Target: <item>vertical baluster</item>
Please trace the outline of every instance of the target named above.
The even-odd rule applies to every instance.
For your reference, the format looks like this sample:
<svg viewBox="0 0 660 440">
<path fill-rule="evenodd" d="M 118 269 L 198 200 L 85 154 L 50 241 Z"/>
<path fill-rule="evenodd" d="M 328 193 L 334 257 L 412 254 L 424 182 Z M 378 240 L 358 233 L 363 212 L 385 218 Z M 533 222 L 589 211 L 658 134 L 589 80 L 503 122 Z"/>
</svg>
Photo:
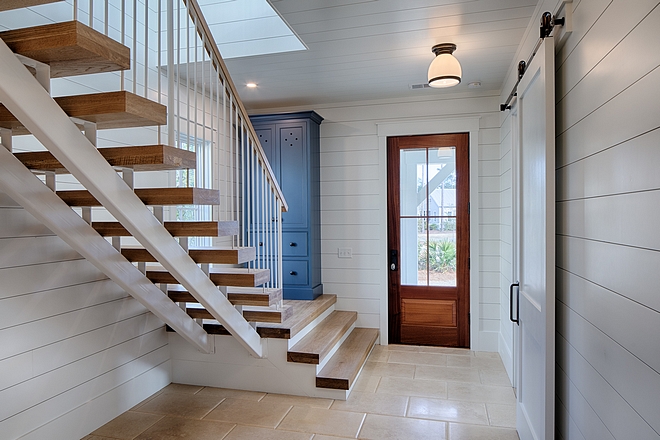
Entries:
<svg viewBox="0 0 660 440">
<path fill-rule="evenodd" d="M 125 45 L 126 19 L 126 0 L 121 0 L 121 5 L 120 32 L 121 36 L 120 37 L 122 45 Z M 120 90 L 124 91 L 125 87 L 125 71 L 121 69 L 120 76 Z"/>
<path fill-rule="evenodd" d="M 104 35 L 108 36 L 109 30 L 109 0 L 106 0 L 105 3 L 104 14 L 105 18 L 104 25 Z"/>
<path fill-rule="evenodd" d="M 182 149 L 181 140 L 181 93 L 182 83 L 180 75 L 181 75 L 181 59 L 182 55 L 181 44 L 181 1 L 177 1 L 177 36 L 176 51 L 177 55 L 176 76 L 176 114 L 177 116 L 176 121 L 177 147 Z"/>
<path fill-rule="evenodd" d="M 93 28 L 93 4 L 94 0 L 89 0 L 89 27 L 92 28 Z"/>
<path fill-rule="evenodd" d="M 162 104 L 162 64 L 162 41 L 161 43 L 162 35 L 162 0 L 158 0 L 157 6 L 158 10 L 157 15 L 157 63 L 156 69 L 157 75 L 157 88 L 158 102 Z M 162 144 L 162 126 L 159 126 L 157 143 Z M 174 31 L 170 28 L 168 28 L 168 39 L 170 34 Z M 172 75 L 172 71 L 168 70 L 168 77 Z M 168 113 L 168 120 L 169 118 L 169 111 Z M 168 132 L 169 130 L 169 123 L 168 125 Z"/>
<path fill-rule="evenodd" d="M 175 90 L 174 53 L 174 5 L 173 0 L 167 0 L 167 58 L 168 104 L 168 110 L 167 114 L 168 120 L 167 132 L 168 136 L 168 146 L 175 146 L 175 140 L 174 136 L 175 132 L 174 128 L 175 120 L 175 110 L 178 114 L 178 110 L 175 104 Z"/>
<path fill-rule="evenodd" d="M 73 20 L 76 21 L 78 20 L 78 0 L 73 0 Z"/>
<path fill-rule="evenodd" d="M 149 38 L 149 0 L 144 0 L 145 10 L 144 29 L 144 98 L 148 97 L 148 86 L 149 82 L 148 80 L 149 70 Z"/>
<path fill-rule="evenodd" d="M 137 93 L 137 30 L 137 0 L 133 0 L 133 18 L 132 37 L 133 41 L 132 50 L 132 68 L 133 70 L 132 75 L 132 79 L 133 83 L 132 90 L 133 93 Z"/>
<path fill-rule="evenodd" d="M 266 206 L 266 194 L 265 187 L 266 177 L 264 171 L 264 167 L 259 160 L 260 167 L 261 185 L 260 192 L 260 196 L 262 208 L 261 207 L 262 212 L 261 216 L 262 224 L 262 239 L 264 251 L 264 268 L 270 269 L 267 259 L 268 257 L 268 239 L 266 223 L 266 217 L 267 213 Z"/>
<path fill-rule="evenodd" d="M 277 268 L 278 278 L 278 288 L 282 288 L 282 267 L 283 263 L 282 258 L 282 205 L 281 201 L 278 197 L 277 204 L 277 223 L 276 223 L 278 242 L 278 264 Z"/>
</svg>

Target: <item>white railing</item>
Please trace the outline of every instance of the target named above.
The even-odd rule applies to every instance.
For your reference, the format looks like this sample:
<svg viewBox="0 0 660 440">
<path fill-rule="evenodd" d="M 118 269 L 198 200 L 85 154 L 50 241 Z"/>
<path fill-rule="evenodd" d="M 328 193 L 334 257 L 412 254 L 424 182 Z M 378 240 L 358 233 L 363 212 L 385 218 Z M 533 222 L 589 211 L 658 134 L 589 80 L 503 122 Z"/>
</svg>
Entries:
<svg viewBox="0 0 660 440">
<path fill-rule="evenodd" d="M 185 212 L 199 220 L 238 220 L 241 233 L 231 244 L 237 246 L 253 246 L 257 248 L 257 258 L 249 267 L 271 269 L 271 280 L 268 287 L 282 288 L 281 257 L 281 212 L 288 210 L 285 200 L 201 10 L 197 0 L 72 0 L 72 17 L 131 48 L 131 69 L 119 74 L 119 87 L 168 106 L 168 124 L 155 132 L 156 142 L 189 149 L 196 145 L 210 146 L 212 165 L 198 153 L 198 170 L 179 172 L 178 182 L 217 190 L 221 191 L 221 204 L 210 210 L 180 206 L 178 213 Z M 178 212 L 170 212 L 170 218 L 175 219 Z M 191 241 L 192 245 L 207 244 Z"/>
</svg>

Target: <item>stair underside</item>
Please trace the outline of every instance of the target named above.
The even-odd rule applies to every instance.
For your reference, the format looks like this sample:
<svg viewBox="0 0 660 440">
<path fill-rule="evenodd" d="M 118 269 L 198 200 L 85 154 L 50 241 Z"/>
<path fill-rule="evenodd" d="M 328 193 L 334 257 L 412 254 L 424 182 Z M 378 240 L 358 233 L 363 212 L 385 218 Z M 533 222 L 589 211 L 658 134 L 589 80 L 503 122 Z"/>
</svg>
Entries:
<svg viewBox="0 0 660 440">
<path fill-rule="evenodd" d="M 243 306 L 243 315 L 246 320 L 250 322 L 279 323 L 288 318 L 293 314 L 293 308 L 290 306 L 286 306 L 279 310 L 272 308 L 248 306 Z M 214 320 L 215 318 L 206 309 L 200 308 L 189 308 L 185 311 L 193 318 Z"/>
<path fill-rule="evenodd" d="M 267 283 L 270 279 L 270 271 L 267 269 L 255 269 L 225 268 L 221 269 L 213 268 L 208 276 L 214 284 L 220 286 L 256 287 Z M 146 274 L 147 278 L 153 282 L 159 284 L 178 284 L 178 281 L 169 272 L 157 270 L 148 270 Z"/>
<path fill-rule="evenodd" d="M 135 193 L 142 201 L 146 205 L 152 206 L 187 205 L 218 205 L 220 200 L 219 191 L 215 190 L 199 188 L 151 188 L 147 189 L 135 189 Z M 66 203 L 70 206 L 83 207 L 90 207 L 103 206 L 86 190 L 69 190 L 67 191 L 57 191 L 57 195 Z"/>
<path fill-rule="evenodd" d="M 13 52 L 20 54 L 50 66 L 50 71 L 53 78 L 99 73 L 130 69 L 130 51 L 128 47 L 77 21 L 70 21 L 1 32 L 0 37 Z"/>
<path fill-rule="evenodd" d="M 367 328 L 355 328 L 322 370 L 317 375 L 316 382 L 316 386 L 320 388 L 325 388 L 345 390 L 349 390 L 353 384 L 360 370 L 364 364 L 378 336 L 378 330 Z"/>
<path fill-rule="evenodd" d="M 181 221 L 179 222 L 164 222 L 164 226 L 169 233 L 175 237 L 223 237 L 235 235 L 239 234 L 238 222 L 234 221 L 224 221 L 220 222 L 214 221 Z M 132 235 L 118 222 L 93 222 L 92 227 L 101 235 L 107 237 L 128 237 Z"/>
<path fill-rule="evenodd" d="M 254 288 L 236 287 L 227 287 L 227 297 L 230 302 L 235 305 L 241 305 L 267 307 L 276 306 L 282 299 L 282 289 L 276 289 Z M 187 291 L 183 290 L 169 290 L 168 295 L 172 301 L 176 302 L 193 303 L 199 302 Z"/>
<path fill-rule="evenodd" d="M 116 91 L 103 93 L 69 96 L 53 98 L 68 116 L 77 118 L 86 121 L 96 123 L 98 129 L 109 129 L 163 125 L 167 124 L 167 111 L 166 107 L 158 103 L 126 91 Z M 12 129 L 14 135 L 30 134 L 27 130 L 4 106 L 0 104 L 0 128 Z"/>
<path fill-rule="evenodd" d="M 197 263 L 202 264 L 206 263 L 213 264 L 239 264 L 254 260 L 256 257 L 256 249 L 253 247 L 238 247 L 236 248 L 211 248 L 189 249 L 189 256 Z M 146 249 L 138 248 L 122 248 L 122 255 L 132 262 L 158 262 Z"/>
<path fill-rule="evenodd" d="M 330 352 L 357 320 L 357 312 L 335 311 L 320 323 L 287 352 L 287 361 L 292 362 L 315 364 L 319 364 L 322 359 Z"/>
<path fill-rule="evenodd" d="M 164 145 L 149 145 L 147 146 L 121 147 L 98 148 L 98 150 L 111 166 L 125 168 L 130 168 L 136 171 L 156 171 L 182 169 L 196 169 L 196 153 Z M 27 168 L 34 170 L 53 172 L 60 174 L 69 173 L 62 164 L 48 151 L 13 153 Z"/>
<path fill-rule="evenodd" d="M 2 0 L 0 3 L 0 12 L 9 10 L 18 9 L 39 5 L 59 2 L 64 0 Z"/>
</svg>

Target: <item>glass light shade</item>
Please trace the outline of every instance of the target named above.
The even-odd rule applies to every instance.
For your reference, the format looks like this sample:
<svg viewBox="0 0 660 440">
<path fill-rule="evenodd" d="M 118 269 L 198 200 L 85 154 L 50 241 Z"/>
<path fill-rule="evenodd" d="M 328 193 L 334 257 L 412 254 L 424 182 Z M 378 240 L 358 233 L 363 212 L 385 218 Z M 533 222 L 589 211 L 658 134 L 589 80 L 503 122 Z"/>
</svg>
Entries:
<svg viewBox="0 0 660 440">
<path fill-rule="evenodd" d="M 451 53 L 442 53 L 437 55 L 429 67 L 428 74 L 428 82 L 431 87 L 439 88 L 455 86 L 461 82 L 462 70 L 459 62 Z"/>
</svg>

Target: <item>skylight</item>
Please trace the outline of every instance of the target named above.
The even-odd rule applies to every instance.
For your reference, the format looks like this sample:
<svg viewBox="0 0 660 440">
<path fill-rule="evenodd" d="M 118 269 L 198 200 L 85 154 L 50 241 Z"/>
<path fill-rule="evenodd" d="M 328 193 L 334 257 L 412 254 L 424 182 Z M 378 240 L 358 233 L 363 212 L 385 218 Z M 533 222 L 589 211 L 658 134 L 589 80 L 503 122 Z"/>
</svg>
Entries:
<svg viewBox="0 0 660 440">
<path fill-rule="evenodd" d="M 226 59 L 259 55 L 305 50 L 307 48 L 288 25 L 273 8 L 267 0 L 199 0 L 200 5 L 222 55 Z"/>
</svg>

